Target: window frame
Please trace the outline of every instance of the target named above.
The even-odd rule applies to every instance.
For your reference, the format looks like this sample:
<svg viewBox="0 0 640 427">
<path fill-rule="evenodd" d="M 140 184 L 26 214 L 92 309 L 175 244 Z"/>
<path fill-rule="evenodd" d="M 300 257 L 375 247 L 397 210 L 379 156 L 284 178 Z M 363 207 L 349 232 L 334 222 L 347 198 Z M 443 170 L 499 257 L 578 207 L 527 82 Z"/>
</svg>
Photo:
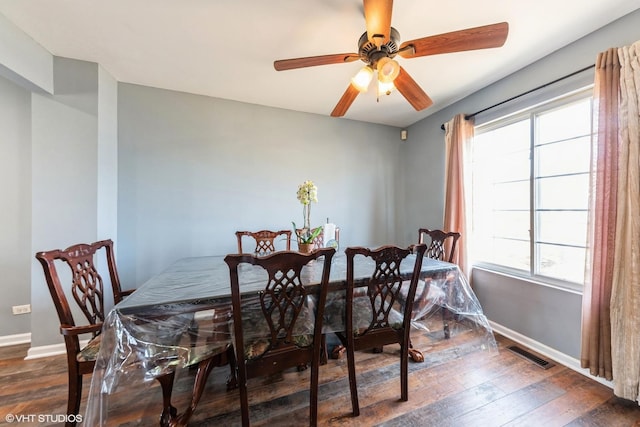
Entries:
<svg viewBox="0 0 640 427">
<path fill-rule="evenodd" d="M 474 127 L 475 135 L 479 135 L 502 128 L 523 120 L 529 120 L 529 225 L 528 236 L 529 254 L 529 269 L 525 270 L 485 261 L 479 261 L 472 258 L 472 267 L 526 280 L 536 284 L 544 285 L 571 291 L 582 293 L 584 286 L 584 279 L 579 283 L 538 273 L 538 244 L 544 242 L 538 239 L 539 233 L 536 226 L 536 215 L 540 209 L 537 200 L 536 188 L 538 182 L 536 169 L 538 165 L 536 157 L 536 149 L 545 144 L 538 144 L 537 137 L 537 117 L 542 114 L 551 112 L 585 100 L 590 100 L 591 117 L 590 124 L 590 134 L 582 136 L 590 139 L 589 148 L 595 134 L 593 84 L 587 86 L 547 100 L 477 125 Z M 470 203 L 471 209 L 471 235 L 474 242 L 476 233 L 473 208 L 476 202 L 471 198 Z M 588 257 L 589 249 L 589 241 L 585 239 L 584 254 Z M 576 172 L 568 175 L 584 175 L 584 172 Z M 588 201 L 586 211 L 588 217 L 590 206 Z M 471 197 L 475 197 L 472 184 Z M 469 164 L 473 165 L 473 153 Z M 555 246 L 563 246 L 559 243 L 551 243 Z M 585 268 L 588 263 L 585 256 Z M 471 172 L 473 183 L 473 166 Z M 591 167 L 591 160 L 589 166 L 589 175 Z"/>
</svg>

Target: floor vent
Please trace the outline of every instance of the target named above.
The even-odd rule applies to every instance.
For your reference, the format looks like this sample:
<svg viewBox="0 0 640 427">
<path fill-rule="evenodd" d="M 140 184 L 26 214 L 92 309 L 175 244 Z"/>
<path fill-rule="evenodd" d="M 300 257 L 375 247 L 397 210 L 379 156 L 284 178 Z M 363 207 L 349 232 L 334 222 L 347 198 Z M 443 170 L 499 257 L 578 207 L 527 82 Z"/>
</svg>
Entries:
<svg viewBox="0 0 640 427">
<path fill-rule="evenodd" d="M 507 349 L 520 356 L 534 363 L 540 367 L 544 369 L 548 369 L 556 365 L 533 354 L 526 350 L 517 346 L 514 345 L 507 347 Z"/>
</svg>

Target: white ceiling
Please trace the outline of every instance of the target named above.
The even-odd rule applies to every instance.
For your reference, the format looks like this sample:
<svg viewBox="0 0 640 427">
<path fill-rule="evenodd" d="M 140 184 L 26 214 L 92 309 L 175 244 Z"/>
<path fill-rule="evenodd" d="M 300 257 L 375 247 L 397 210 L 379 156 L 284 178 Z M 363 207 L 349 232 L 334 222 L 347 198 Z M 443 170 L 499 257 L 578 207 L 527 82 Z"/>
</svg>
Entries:
<svg viewBox="0 0 640 427">
<path fill-rule="evenodd" d="M 365 30 L 362 2 L 357 0 L 52 0 L 0 0 L 0 12 L 54 55 L 99 63 L 120 81 L 299 111 L 329 115 L 354 74 L 363 66 L 361 61 L 277 72 L 273 67 L 273 60 L 357 51 L 358 38 Z M 393 6 L 392 26 L 398 30 L 402 41 L 483 25 L 507 21 L 510 27 L 507 43 L 501 48 L 397 60 L 435 102 L 430 108 L 417 113 L 397 91 L 376 101 L 375 89 L 357 97 L 344 118 L 405 127 L 638 8 L 638 0 L 487 0 L 483 1 L 397 0 Z"/>
</svg>

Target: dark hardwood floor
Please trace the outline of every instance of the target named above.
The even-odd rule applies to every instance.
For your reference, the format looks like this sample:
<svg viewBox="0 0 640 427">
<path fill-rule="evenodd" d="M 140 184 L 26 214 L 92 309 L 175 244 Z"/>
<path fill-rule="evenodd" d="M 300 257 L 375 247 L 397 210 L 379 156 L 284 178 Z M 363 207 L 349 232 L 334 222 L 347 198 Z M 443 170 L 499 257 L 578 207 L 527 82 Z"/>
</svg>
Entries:
<svg viewBox="0 0 640 427">
<path fill-rule="evenodd" d="M 497 352 L 478 351 L 469 344 L 464 332 L 459 332 L 450 340 L 435 339 L 441 331 L 412 331 L 414 346 L 425 351 L 425 363 L 410 363 L 409 402 L 400 402 L 398 346 L 387 346 L 382 354 L 363 352 L 357 354 L 359 392 L 361 415 L 356 418 L 350 416 L 351 410 L 345 359 L 333 360 L 321 368 L 319 414 L 319 424 L 331 426 L 559 426 L 640 426 L 640 408 L 636 403 L 617 398 L 609 388 L 559 364 L 545 369 L 505 348 L 515 343 L 496 335 L 499 347 Z M 61 356 L 24 361 L 28 345 L 0 348 L 0 425 L 5 425 L 6 415 L 65 414 L 67 384 L 65 358 Z M 278 378 L 256 379 L 249 382 L 252 426 L 300 426 L 308 423 L 308 370 L 300 373 L 292 369 Z M 109 426 L 158 426 L 161 398 L 159 386 L 153 381 L 135 390 L 120 394 L 110 408 Z M 191 426 L 227 426 L 240 424 L 236 391 L 226 392 L 225 385 L 228 368 L 215 368 L 209 380 L 205 394 L 192 420 Z M 194 372 L 185 371 L 175 385 L 175 403 L 178 408 L 185 408 Z M 35 421 L 10 424 L 24 426 L 60 425 L 56 423 Z M 81 409 L 84 413 L 89 386 L 87 377 Z"/>
</svg>

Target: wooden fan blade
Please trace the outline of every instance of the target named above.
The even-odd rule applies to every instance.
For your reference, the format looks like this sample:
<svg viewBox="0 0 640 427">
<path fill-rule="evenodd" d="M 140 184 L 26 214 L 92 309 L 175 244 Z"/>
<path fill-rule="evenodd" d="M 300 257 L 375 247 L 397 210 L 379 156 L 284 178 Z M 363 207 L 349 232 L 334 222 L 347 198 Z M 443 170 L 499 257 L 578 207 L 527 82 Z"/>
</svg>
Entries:
<svg viewBox="0 0 640 427">
<path fill-rule="evenodd" d="M 390 40 L 390 34 L 393 0 L 363 0 L 364 10 L 368 40 L 375 44 L 378 47 Z"/>
<path fill-rule="evenodd" d="M 314 66 L 336 64 L 350 62 L 360 59 L 359 55 L 355 53 L 345 53 L 341 54 L 334 54 L 318 56 L 297 58 L 274 61 L 274 68 L 278 71 L 288 70 Z"/>
<path fill-rule="evenodd" d="M 331 117 L 340 117 L 344 115 L 355 99 L 358 95 L 359 91 L 350 83 L 348 87 L 344 93 L 331 113 Z"/>
<path fill-rule="evenodd" d="M 509 25 L 505 22 L 466 29 L 422 38 L 405 42 L 400 47 L 398 54 L 405 58 L 409 58 L 447 53 L 490 48 L 500 47 L 505 43 L 508 33 Z"/>
<path fill-rule="evenodd" d="M 400 72 L 394 81 L 394 85 L 397 89 L 417 111 L 427 108 L 433 104 L 433 102 L 430 98 L 419 86 L 407 72 L 400 66 Z"/>
</svg>

